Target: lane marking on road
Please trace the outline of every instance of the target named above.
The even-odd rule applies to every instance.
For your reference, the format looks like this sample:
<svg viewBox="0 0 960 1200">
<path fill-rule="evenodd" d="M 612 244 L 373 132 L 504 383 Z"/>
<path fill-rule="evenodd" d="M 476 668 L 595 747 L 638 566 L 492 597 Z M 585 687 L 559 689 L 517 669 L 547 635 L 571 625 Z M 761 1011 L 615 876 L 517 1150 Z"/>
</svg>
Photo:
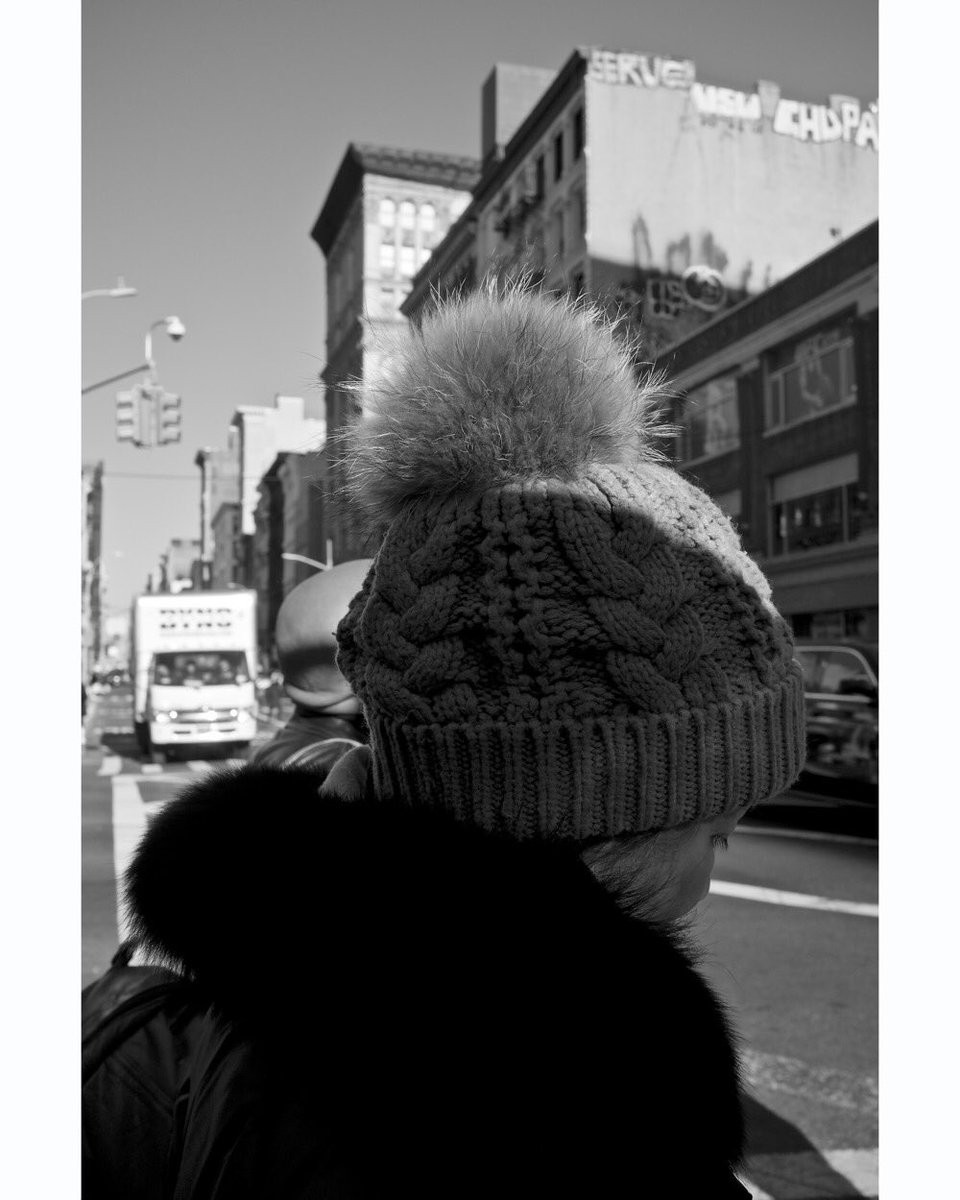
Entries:
<svg viewBox="0 0 960 1200">
<path fill-rule="evenodd" d="M 862 1200 L 876 1200 L 879 1191 L 878 1150 L 873 1149 L 844 1149 L 749 1156 L 745 1170 L 739 1177 L 752 1194 L 754 1200 Z"/>
<path fill-rule="evenodd" d="M 739 824 L 736 830 L 737 835 L 744 834 L 779 837 L 795 839 L 863 845 L 878 847 L 878 839 L 815 831 L 799 830 L 787 828 L 762 827 L 751 825 Z"/>
<path fill-rule="evenodd" d="M 782 1093 L 874 1117 L 878 1111 L 878 1086 L 876 1078 L 856 1074 L 835 1068 L 814 1066 L 797 1059 L 745 1048 L 740 1055 L 745 1080 L 751 1087 Z"/>
<path fill-rule="evenodd" d="M 877 918 L 879 914 L 879 906 L 874 904 L 832 899 L 814 895 L 779 890 L 712 879 L 710 887 L 710 894 L 758 902 L 823 911 L 835 912 Z"/>
<path fill-rule="evenodd" d="M 97 773 L 98 776 L 114 776 L 119 774 L 122 768 L 122 757 L 115 755 L 105 755 Z"/>
<path fill-rule="evenodd" d="M 119 776 L 112 778 L 112 808 L 114 863 L 114 875 L 116 891 L 116 914 L 118 942 L 123 942 L 129 933 L 127 917 L 123 910 L 121 885 L 124 873 L 132 857 L 138 843 L 148 823 L 147 813 L 138 789 L 135 776 Z"/>
</svg>

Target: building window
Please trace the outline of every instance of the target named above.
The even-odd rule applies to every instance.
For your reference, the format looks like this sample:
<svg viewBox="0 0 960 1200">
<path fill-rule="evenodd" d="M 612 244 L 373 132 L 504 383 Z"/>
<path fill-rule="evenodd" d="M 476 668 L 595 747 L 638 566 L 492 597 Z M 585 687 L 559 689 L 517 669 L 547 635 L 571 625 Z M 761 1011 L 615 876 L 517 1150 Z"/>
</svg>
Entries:
<svg viewBox="0 0 960 1200">
<path fill-rule="evenodd" d="M 381 272 L 390 273 L 394 271 L 396 263 L 396 251 L 393 242 L 381 242 L 379 249 L 379 261 Z"/>
<path fill-rule="evenodd" d="M 535 159 L 535 196 L 537 200 L 543 199 L 545 192 L 545 155 L 541 154 Z"/>
<path fill-rule="evenodd" d="M 415 225 L 416 213 L 416 208 L 412 201 L 404 200 L 399 207 L 399 222 L 401 229 L 413 229 Z"/>
<path fill-rule="evenodd" d="M 379 222 L 380 226 L 387 229 L 391 229 L 394 227 L 396 215 L 396 206 L 394 201 L 389 198 L 382 198 L 379 204 Z"/>
<path fill-rule="evenodd" d="M 565 256 L 564 218 L 563 208 L 559 208 L 554 211 L 552 219 L 553 231 L 553 239 L 557 257 L 561 259 Z"/>
<path fill-rule="evenodd" d="M 399 270 L 401 275 L 411 279 L 416 272 L 415 248 L 411 245 L 404 245 L 400 247 L 399 264 Z"/>
<path fill-rule="evenodd" d="M 562 130 L 554 136 L 554 181 L 558 180 L 562 177 L 564 164 L 563 160 L 564 150 L 564 144 L 563 132 Z"/>
<path fill-rule="evenodd" d="M 680 432 L 677 442 L 677 456 L 680 461 L 688 461 L 721 454 L 737 449 L 740 444 L 739 415 L 736 378 L 735 374 L 729 374 L 691 390 L 687 395 L 678 414 Z"/>
<path fill-rule="evenodd" d="M 812 466 L 773 477 L 770 484 L 771 554 L 775 556 L 809 550 L 827 545 L 852 541 L 859 535 L 859 521 L 861 498 L 858 481 L 858 459 L 855 453 Z"/>
<path fill-rule="evenodd" d="M 573 192 L 571 197 L 573 229 L 578 240 L 583 242 L 586 232 L 586 202 L 583 190 L 578 189 Z"/>
<path fill-rule="evenodd" d="M 767 373 L 765 421 L 766 431 L 778 429 L 840 406 L 854 402 L 856 397 L 853 339 L 845 329 L 840 327 L 818 333 L 795 343 L 774 355 Z"/>
<path fill-rule="evenodd" d="M 425 233 L 431 233 L 435 229 L 436 221 L 436 212 L 434 206 L 429 203 L 424 203 L 420 209 L 420 228 Z"/>
<path fill-rule="evenodd" d="M 573 136 L 572 155 L 574 161 L 578 161 L 583 152 L 585 140 L 584 109 L 581 107 L 576 110 L 573 117 Z"/>
</svg>

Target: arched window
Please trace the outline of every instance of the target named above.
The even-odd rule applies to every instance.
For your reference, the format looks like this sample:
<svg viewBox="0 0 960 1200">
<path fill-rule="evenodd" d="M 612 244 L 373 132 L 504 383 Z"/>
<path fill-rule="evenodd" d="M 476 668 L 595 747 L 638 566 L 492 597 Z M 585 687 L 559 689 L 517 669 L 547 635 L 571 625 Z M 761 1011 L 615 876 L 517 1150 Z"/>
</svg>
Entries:
<svg viewBox="0 0 960 1200">
<path fill-rule="evenodd" d="M 420 222 L 421 230 L 426 233 L 434 231 L 436 222 L 436 212 L 434 206 L 429 203 L 424 203 L 420 209 Z"/>
<path fill-rule="evenodd" d="M 396 211 L 396 206 L 394 201 L 388 197 L 380 199 L 379 212 L 379 224 L 384 228 L 393 228 L 395 223 Z"/>
<path fill-rule="evenodd" d="M 396 263 L 396 255 L 395 248 L 392 242 L 382 242 L 379 248 L 379 262 L 381 270 L 388 273 L 393 273 Z"/>
<path fill-rule="evenodd" d="M 403 229 L 413 229 L 415 224 L 416 210 L 415 206 L 411 200 L 405 200 L 400 203 L 399 209 L 400 227 Z"/>
</svg>

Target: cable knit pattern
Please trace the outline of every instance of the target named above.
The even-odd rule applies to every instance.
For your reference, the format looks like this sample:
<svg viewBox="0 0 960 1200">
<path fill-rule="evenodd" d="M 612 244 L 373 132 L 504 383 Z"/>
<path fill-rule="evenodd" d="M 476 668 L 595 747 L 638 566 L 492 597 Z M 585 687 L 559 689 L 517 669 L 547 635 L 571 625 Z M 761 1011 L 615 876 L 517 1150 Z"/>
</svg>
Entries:
<svg viewBox="0 0 960 1200">
<path fill-rule="evenodd" d="M 462 492 L 445 480 L 442 496 L 431 495 L 427 478 L 397 506 L 363 590 L 341 624 L 339 664 L 364 704 L 372 734 L 375 786 L 380 797 L 441 806 L 483 827 L 521 837 L 610 835 L 670 827 L 756 803 L 790 784 L 801 768 L 804 742 L 802 680 L 786 625 L 773 606 L 769 586 L 727 519 L 706 495 L 653 456 L 576 463 L 576 469 L 550 475 L 522 456 L 523 469 L 478 489 L 475 471 Z M 418 350 L 397 368 L 409 384 Z M 523 368 L 511 363 L 511 387 Z M 445 471 L 451 473 L 448 426 Z"/>
</svg>

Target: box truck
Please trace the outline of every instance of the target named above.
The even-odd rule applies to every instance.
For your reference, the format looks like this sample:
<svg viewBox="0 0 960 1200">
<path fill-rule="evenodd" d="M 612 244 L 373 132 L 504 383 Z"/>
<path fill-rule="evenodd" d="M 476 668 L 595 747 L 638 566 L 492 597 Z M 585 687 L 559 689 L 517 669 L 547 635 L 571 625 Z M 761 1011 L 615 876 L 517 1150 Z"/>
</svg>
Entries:
<svg viewBox="0 0 960 1200">
<path fill-rule="evenodd" d="M 250 589 L 235 590 L 144 594 L 133 599 L 130 644 L 135 733 L 142 753 L 174 757 L 188 751 L 196 757 L 216 748 L 233 754 L 249 745 L 256 732 L 256 593 Z"/>
</svg>

